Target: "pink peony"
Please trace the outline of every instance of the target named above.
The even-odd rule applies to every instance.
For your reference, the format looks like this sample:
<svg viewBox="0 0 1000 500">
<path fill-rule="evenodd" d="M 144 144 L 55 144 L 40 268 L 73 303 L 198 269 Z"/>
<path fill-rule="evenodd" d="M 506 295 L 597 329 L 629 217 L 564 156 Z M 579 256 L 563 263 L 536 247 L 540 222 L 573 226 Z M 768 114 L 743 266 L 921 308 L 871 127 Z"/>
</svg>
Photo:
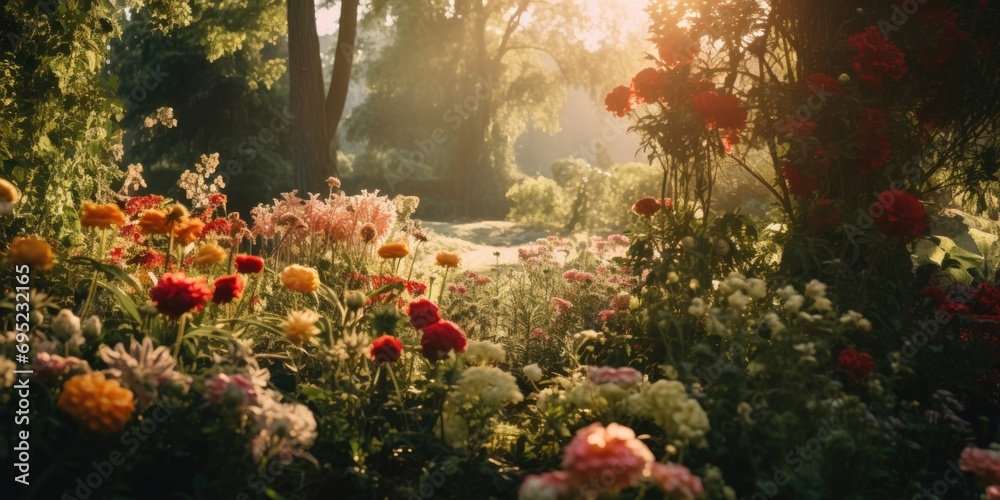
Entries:
<svg viewBox="0 0 1000 500">
<path fill-rule="evenodd" d="M 576 435 L 564 451 L 562 462 L 563 469 L 568 473 L 573 483 L 580 485 L 600 486 L 615 491 L 633 486 L 649 473 L 654 457 L 646 445 L 636 438 L 634 431 L 628 427 L 613 423 L 606 427 L 599 423 L 594 423 L 577 431 Z"/>
<path fill-rule="evenodd" d="M 965 471 L 971 472 L 982 479 L 989 484 L 1000 484 L 1000 451 L 982 449 L 970 446 L 963 450 L 960 460 L 960 468 Z"/>
<path fill-rule="evenodd" d="M 650 480 L 668 496 L 675 499 L 693 500 L 703 493 L 702 479 L 696 476 L 686 467 L 671 463 L 664 464 L 655 462 L 651 467 L 650 474 Z"/>
<path fill-rule="evenodd" d="M 588 368 L 587 372 L 588 380 L 595 384 L 600 385 L 609 383 L 617 385 L 624 388 L 637 386 L 642 383 L 643 379 L 642 373 L 635 369 L 628 367 L 623 367 L 619 368 L 607 366 L 601 367 L 592 367 Z"/>
</svg>

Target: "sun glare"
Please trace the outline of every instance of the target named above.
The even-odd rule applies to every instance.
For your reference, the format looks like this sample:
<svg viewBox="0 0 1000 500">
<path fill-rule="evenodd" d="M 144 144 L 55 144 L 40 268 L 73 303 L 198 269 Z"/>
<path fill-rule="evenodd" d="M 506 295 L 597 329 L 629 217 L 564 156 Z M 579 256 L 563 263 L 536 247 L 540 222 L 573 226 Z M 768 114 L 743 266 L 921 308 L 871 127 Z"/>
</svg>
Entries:
<svg viewBox="0 0 1000 500">
<path fill-rule="evenodd" d="M 649 28 L 650 22 L 645 9 L 646 2 L 638 2 L 634 0 L 576 0 L 589 19 L 591 28 L 580 32 L 578 37 L 588 50 L 593 52 L 608 44 L 620 45 L 624 44 L 637 35 L 644 37 Z"/>
</svg>

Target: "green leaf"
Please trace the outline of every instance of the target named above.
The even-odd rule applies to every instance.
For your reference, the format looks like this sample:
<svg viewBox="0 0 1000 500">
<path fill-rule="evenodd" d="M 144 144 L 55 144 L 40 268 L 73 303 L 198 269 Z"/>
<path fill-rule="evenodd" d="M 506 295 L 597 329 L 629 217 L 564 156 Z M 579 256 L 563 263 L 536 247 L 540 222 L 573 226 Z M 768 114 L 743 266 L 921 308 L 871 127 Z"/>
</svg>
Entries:
<svg viewBox="0 0 1000 500">
<path fill-rule="evenodd" d="M 103 273 L 110 280 L 117 279 L 136 290 L 141 290 L 142 288 L 136 281 L 123 270 L 117 267 L 102 263 L 92 258 L 81 256 L 69 258 L 69 262 L 77 264 L 88 264 L 94 269 Z"/>
<path fill-rule="evenodd" d="M 123 291 L 117 287 L 106 283 L 98 282 L 99 286 L 111 292 L 115 295 L 123 309 L 136 323 L 142 323 L 142 316 L 135 302 Z"/>
</svg>

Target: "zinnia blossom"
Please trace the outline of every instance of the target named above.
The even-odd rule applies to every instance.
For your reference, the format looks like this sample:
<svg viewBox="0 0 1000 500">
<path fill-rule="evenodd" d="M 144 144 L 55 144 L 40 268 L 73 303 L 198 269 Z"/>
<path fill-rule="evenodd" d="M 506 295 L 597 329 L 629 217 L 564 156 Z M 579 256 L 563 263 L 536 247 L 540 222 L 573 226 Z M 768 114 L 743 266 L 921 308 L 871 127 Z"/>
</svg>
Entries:
<svg viewBox="0 0 1000 500">
<path fill-rule="evenodd" d="M 927 226 L 927 216 L 924 206 L 917 197 L 907 192 L 896 190 L 884 191 L 879 196 L 879 202 L 870 210 L 874 216 L 874 225 L 884 234 L 892 238 L 897 238 L 907 242 L 917 239 L 925 233 Z"/>
<path fill-rule="evenodd" d="M 146 210 L 154 208 L 164 201 L 164 197 L 157 195 L 150 195 L 146 196 L 136 196 L 128 199 L 125 204 L 125 213 L 130 216 L 135 216 Z"/>
<path fill-rule="evenodd" d="M 461 263 L 461 256 L 457 253 L 456 253 L 442 251 L 436 254 L 436 264 L 439 266 L 451 268 L 458 268 Z"/>
<path fill-rule="evenodd" d="M 320 284 L 320 278 L 317 270 L 313 268 L 293 264 L 287 267 L 281 272 L 280 277 L 281 282 L 287 289 L 298 292 L 305 293 L 309 293 L 318 289 Z"/>
<path fill-rule="evenodd" d="M 158 283 L 150 292 L 150 297 L 160 313 L 174 320 L 178 319 L 183 315 L 190 312 L 197 312 L 202 310 L 205 304 L 212 296 L 212 292 L 206 282 L 204 277 L 189 277 L 181 272 L 176 273 L 165 273 L 160 279 Z"/>
<path fill-rule="evenodd" d="M 428 299 L 419 299 L 410 303 L 407 309 L 407 313 L 410 319 L 410 323 L 416 330 L 422 330 L 431 325 L 437 323 L 442 320 L 438 306 Z"/>
<path fill-rule="evenodd" d="M 605 97 L 605 108 L 619 118 L 624 117 L 630 112 L 634 110 L 636 106 L 636 99 L 635 95 L 630 87 L 622 85 L 615 88 Z"/>
<path fill-rule="evenodd" d="M 220 277 L 215 280 L 212 301 L 217 304 L 225 304 L 237 299 L 241 298 L 244 288 L 244 283 L 242 277 L 237 274 Z"/>
<path fill-rule="evenodd" d="M 147 210 L 141 215 L 138 223 L 140 233 L 145 236 L 160 234 L 166 234 L 170 231 L 168 223 L 167 214 L 165 210 L 156 209 Z"/>
<path fill-rule="evenodd" d="M 193 262 L 195 266 L 204 267 L 212 266 L 222 263 L 226 258 L 226 252 L 221 246 L 211 243 L 200 247 L 194 258 Z"/>
<path fill-rule="evenodd" d="M 185 246 L 198 240 L 205 225 L 200 219 L 192 218 L 174 225 L 173 230 L 175 241 Z"/>
<path fill-rule="evenodd" d="M 380 366 L 385 363 L 398 361 L 403 351 L 403 346 L 399 339 L 389 335 L 383 335 L 374 341 L 370 348 L 370 355 L 373 362 Z"/>
<path fill-rule="evenodd" d="M 866 378 L 872 375 L 874 371 L 875 363 L 871 355 L 867 353 L 858 351 L 855 349 L 845 349 L 840 354 L 838 358 L 838 364 L 840 368 L 851 374 L 853 378 L 858 379 Z"/>
<path fill-rule="evenodd" d="M 466 351 L 467 345 L 467 339 L 464 333 L 458 326 L 451 322 L 447 321 L 439 321 L 424 328 L 421 340 L 422 353 L 429 360 L 433 362 L 439 361 L 447 357 L 450 352 L 462 353 Z"/>
<path fill-rule="evenodd" d="M 563 468 L 570 476 L 572 482 L 580 486 L 596 482 L 607 487 L 613 492 L 636 485 L 642 478 L 648 474 L 655 459 L 652 453 L 644 443 L 638 439 L 631 428 L 613 422 L 605 428 L 599 421 L 579 430 L 564 451 L 562 461 Z M 606 473 L 614 470 L 613 474 Z"/>
<path fill-rule="evenodd" d="M 94 431 L 107 434 L 121 430 L 130 418 L 135 408 L 133 393 L 127 389 L 123 388 L 117 380 L 107 379 L 101 371 L 74 376 L 65 383 L 58 401 L 58 407 L 71 415 L 76 420 Z"/>
<path fill-rule="evenodd" d="M 886 80 L 897 82 L 906 74 L 907 70 L 905 55 L 894 43 L 886 39 L 877 26 L 872 26 L 848 39 L 848 45 L 855 53 L 851 63 L 853 68 L 859 79 L 875 87 L 881 87 Z"/>
<path fill-rule="evenodd" d="M 391 243 L 386 243 L 380 246 L 377 252 L 379 256 L 385 259 L 400 259 L 406 257 L 409 253 L 409 248 L 405 242 L 389 242 Z"/>
<path fill-rule="evenodd" d="M 647 68 L 640 71 L 632 80 L 632 87 L 638 103 L 655 103 L 664 99 L 667 80 L 663 72 L 654 68 Z"/>
<path fill-rule="evenodd" d="M 121 227 L 126 224 L 125 214 L 118 205 L 113 203 L 103 204 L 98 204 L 91 202 L 84 202 L 82 206 L 82 211 L 80 221 L 82 227 L 92 227 L 100 229 L 108 229 L 114 226 Z"/>
<path fill-rule="evenodd" d="M 262 272 L 264 268 L 264 262 L 262 258 L 252 255 L 239 255 L 235 257 L 235 266 L 238 273 L 245 274 L 258 274 Z"/>
<path fill-rule="evenodd" d="M 34 271 L 46 271 L 51 270 L 54 264 L 55 255 L 50 245 L 43 239 L 32 236 L 15 237 L 8 248 L 7 255 L 7 260 L 10 265 L 30 265 Z"/>
<path fill-rule="evenodd" d="M 639 200 L 634 203 L 631 209 L 633 213 L 641 216 L 650 217 L 654 215 L 660 211 L 662 207 L 662 204 L 654 198 L 648 197 Z"/>
<path fill-rule="evenodd" d="M 982 479 L 989 484 L 1000 484 L 1000 451 L 984 449 L 969 446 L 962 451 L 960 462 L 960 468 L 965 471 L 971 472 Z"/>
<path fill-rule="evenodd" d="M 310 340 L 321 332 L 319 328 L 314 325 L 319 321 L 319 317 L 314 311 L 307 310 L 289 312 L 286 319 L 281 325 L 288 340 L 297 345 Z"/>
</svg>

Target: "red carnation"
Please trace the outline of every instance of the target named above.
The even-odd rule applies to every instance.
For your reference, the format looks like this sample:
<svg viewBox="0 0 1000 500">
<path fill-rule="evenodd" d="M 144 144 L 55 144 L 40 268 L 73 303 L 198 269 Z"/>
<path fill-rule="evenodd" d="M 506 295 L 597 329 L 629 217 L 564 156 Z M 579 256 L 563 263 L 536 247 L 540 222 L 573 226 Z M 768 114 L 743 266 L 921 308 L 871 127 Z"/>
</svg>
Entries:
<svg viewBox="0 0 1000 500">
<path fill-rule="evenodd" d="M 403 350 L 403 345 L 397 338 L 387 335 L 383 335 L 372 343 L 370 350 L 370 355 L 373 362 L 380 366 L 386 362 L 394 362 L 399 359 Z"/>
<path fill-rule="evenodd" d="M 871 210 L 874 220 L 874 225 L 885 235 L 894 238 L 910 241 L 917 239 L 926 232 L 927 222 L 927 216 L 923 204 L 912 194 L 897 190 L 891 190 L 879 193 L 879 201 Z"/>
<path fill-rule="evenodd" d="M 821 73 L 815 73 L 806 77 L 807 86 L 809 93 L 823 98 L 830 97 L 840 97 L 843 93 L 843 88 L 838 80 L 828 75 Z"/>
<path fill-rule="evenodd" d="M 872 375 L 874 371 L 875 363 L 871 355 L 864 352 L 860 352 L 855 349 L 845 349 L 839 354 L 838 363 L 840 368 L 851 374 L 854 379 L 859 379 L 866 378 Z"/>
<path fill-rule="evenodd" d="M 244 274 L 256 274 L 261 273 L 264 268 L 264 261 L 259 257 L 251 255 L 239 255 L 235 257 L 235 265 L 237 272 Z"/>
<path fill-rule="evenodd" d="M 242 277 L 237 274 L 217 278 L 214 283 L 214 292 L 212 297 L 212 301 L 217 304 L 226 304 L 241 297 L 244 287 L 244 283 Z"/>
<path fill-rule="evenodd" d="M 423 330 L 428 327 L 441 321 L 440 311 L 437 305 L 427 299 L 419 299 L 410 303 L 408 307 L 407 312 L 410 318 L 410 322 L 413 327 L 418 330 Z"/>
<path fill-rule="evenodd" d="M 662 209 L 662 203 L 653 198 L 648 197 L 639 200 L 635 202 L 631 209 L 634 213 L 641 216 L 650 217 L 654 215 Z"/>
<path fill-rule="evenodd" d="M 628 86 L 619 86 L 614 89 L 606 96 L 605 103 L 606 109 L 618 117 L 624 117 L 630 112 L 634 110 L 636 105 L 635 96 L 632 91 Z"/>
<path fill-rule="evenodd" d="M 150 292 L 150 297 L 160 313 L 174 320 L 189 312 L 196 312 L 202 310 L 207 300 L 212 297 L 212 292 L 203 277 L 194 278 L 188 277 L 182 272 L 176 273 L 165 273 L 160 279 L 158 283 Z"/>
<path fill-rule="evenodd" d="M 906 74 L 907 70 L 905 55 L 894 43 L 887 40 L 877 26 L 872 26 L 848 39 L 848 45 L 854 50 L 855 55 L 852 61 L 852 67 L 861 80 L 873 86 L 881 87 L 885 79 L 897 82 Z"/>
<path fill-rule="evenodd" d="M 459 353 L 465 352 L 467 344 L 467 339 L 465 335 L 459 327 L 453 323 L 448 321 L 440 321 L 425 328 L 421 340 L 422 354 L 431 361 L 438 361 L 445 358 L 452 351 Z"/>
<path fill-rule="evenodd" d="M 748 112 L 742 105 L 740 99 L 733 94 L 720 95 L 713 91 L 704 91 L 693 96 L 692 103 L 695 111 L 706 123 L 707 128 L 711 130 L 715 128 L 739 131 L 745 128 Z"/>
<path fill-rule="evenodd" d="M 866 107 L 858 118 L 857 126 L 860 133 L 861 149 L 856 160 L 859 170 L 864 174 L 868 174 L 882 166 L 888 159 L 892 151 L 892 147 L 887 133 L 888 127 L 884 110 Z"/>
<path fill-rule="evenodd" d="M 646 68 L 641 71 L 633 78 L 632 87 L 638 103 L 653 103 L 661 101 L 665 96 L 665 88 L 667 81 L 664 73 L 657 69 L 653 68 Z"/>
<path fill-rule="evenodd" d="M 781 166 L 782 173 L 787 182 L 789 192 L 794 195 L 805 197 L 809 196 L 818 189 L 819 183 L 817 178 L 802 171 L 791 164 L 787 163 Z"/>
</svg>

